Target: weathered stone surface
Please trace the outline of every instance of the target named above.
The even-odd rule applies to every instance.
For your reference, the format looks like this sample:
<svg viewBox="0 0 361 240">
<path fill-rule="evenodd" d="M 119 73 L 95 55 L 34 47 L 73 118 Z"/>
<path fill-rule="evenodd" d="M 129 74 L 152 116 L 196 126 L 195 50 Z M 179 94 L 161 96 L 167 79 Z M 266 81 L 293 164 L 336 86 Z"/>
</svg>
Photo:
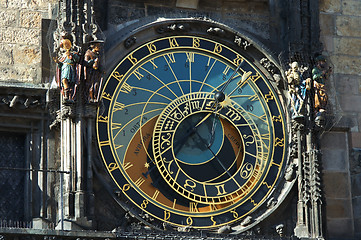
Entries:
<svg viewBox="0 0 361 240">
<path fill-rule="evenodd" d="M 357 197 L 353 198 L 353 210 L 355 222 L 355 226 L 360 226 L 361 226 L 361 197 Z M 358 227 L 357 232 L 360 233 L 361 233 L 361 229 Z M 359 239 L 361 238 L 356 238 Z"/>
<path fill-rule="evenodd" d="M 347 154 L 345 150 L 339 149 L 329 149 L 325 150 L 322 150 L 322 166 L 324 170 L 329 171 L 347 171 L 348 167 L 347 162 L 348 164 Z"/>
<path fill-rule="evenodd" d="M 343 95 L 339 97 L 341 108 L 343 111 L 356 112 L 361 112 L 361 109 L 359 104 L 355 104 L 357 103 L 361 103 L 361 95 Z"/>
<path fill-rule="evenodd" d="M 5 27 L 16 26 L 17 20 L 17 11 L 13 10 L 8 10 L 6 11 L 0 10 L 0 27 Z"/>
<path fill-rule="evenodd" d="M 338 198 L 350 198 L 350 187 L 346 187 L 349 186 L 349 176 L 347 172 L 324 172 L 323 175 L 323 182 L 328 183 L 324 185 L 324 192 L 327 199 Z"/>
<path fill-rule="evenodd" d="M 350 200 L 348 199 L 327 199 L 326 202 L 326 210 L 328 214 L 328 218 L 349 218 L 352 216 Z"/>
<path fill-rule="evenodd" d="M 346 36 L 357 37 L 361 36 L 361 27 L 360 29 L 361 23 L 361 17 L 347 16 L 342 15 L 336 17 L 336 29 L 337 35 L 342 36 Z"/>
<path fill-rule="evenodd" d="M 1 55 L 0 60 L 0 64 L 9 65 L 14 63 L 13 56 L 13 45 L 4 44 L 0 44 L 0 49 Z"/>
<path fill-rule="evenodd" d="M 319 7 L 321 12 L 333 13 L 337 13 L 341 12 L 341 0 L 321 0 L 319 4 L 321 5 Z"/>
<path fill-rule="evenodd" d="M 319 18 L 321 33 L 323 35 L 334 35 L 335 31 L 335 18 L 333 14 L 320 14 Z"/>
<path fill-rule="evenodd" d="M 353 220 L 350 218 L 330 218 L 332 219 L 327 219 L 327 228 L 328 234 L 330 237 L 331 235 L 333 239 L 338 239 L 336 238 L 343 239 L 348 238 L 352 239 L 353 238 L 352 233 L 353 235 Z"/>
<path fill-rule="evenodd" d="M 28 28 L 36 28 L 40 29 L 41 27 L 41 16 L 40 12 L 28 11 L 29 10 L 24 10 L 20 12 L 20 23 L 21 27 Z"/>
<path fill-rule="evenodd" d="M 339 149 L 341 150 L 346 149 L 346 137 L 347 137 L 345 132 L 330 132 L 324 134 L 321 139 L 321 147 L 323 151 L 327 149 L 333 149 L 331 150 Z"/>
<path fill-rule="evenodd" d="M 359 0 L 347 0 L 342 2 L 342 14 L 347 15 L 353 15 L 360 16 L 361 14 L 361 1 Z"/>
<path fill-rule="evenodd" d="M 335 85 L 337 93 L 340 94 L 355 95 L 359 94 L 359 82 L 360 78 L 359 76 L 351 75 L 340 74 L 336 74 L 334 75 L 335 81 Z"/>
<path fill-rule="evenodd" d="M 25 46 L 18 46 L 15 48 L 14 49 L 14 54 L 13 52 L 14 58 L 14 62 L 17 64 L 36 64 L 41 62 L 41 52 L 39 47 L 33 45 L 29 46 Z"/>
<path fill-rule="evenodd" d="M 351 134 L 351 138 L 352 148 L 357 148 L 361 149 L 361 132 L 352 132 Z"/>
<path fill-rule="evenodd" d="M 31 67 L 24 66 L 22 67 L 0 67 L 0 81 L 11 83 L 12 82 L 32 82 L 36 81 L 37 74 L 37 70 L 36 69 Z"/>
<path fill-rule="evenodd" d="M 334 73 L 349 74 L 357 75 L 361 75 L 360 67 L 361 65 L 361 58 L 359 57 L 343 55 L 332 55 L 330 58 L 334 66 L 333 71 Z"/>
<path fill-rule="evenodd" d="M 334 43 L 335 50 L 335 54 L 346 54 L 352 56 L 361 56 L 361 38 L 335 38 Z"/>
<path fill-rule="evenodd" d="M 40 47 L 40 28 L 39 30 L 35 29 L 13 28 L 5 28 L 0 29 L 0 42 L 9 43 L 15 44 L 13 43 L 22 44 L 27 44 L 31 45 L 32 44 L 36 45 Z"/>
<path fill-rule="evenodd" d="M 351 182 L 352 192 L 353 198 L 358 197 L 359 199 L 358 198 L 359 210 L 359 216 L 357 217 L 361 217 L 361 173 L 357 174 L 355 174 L 351 176 Z M 361 161 L 361 156 L 359 154 L 358 157 L 359 159 L 356 160 Z"/>
</svg>

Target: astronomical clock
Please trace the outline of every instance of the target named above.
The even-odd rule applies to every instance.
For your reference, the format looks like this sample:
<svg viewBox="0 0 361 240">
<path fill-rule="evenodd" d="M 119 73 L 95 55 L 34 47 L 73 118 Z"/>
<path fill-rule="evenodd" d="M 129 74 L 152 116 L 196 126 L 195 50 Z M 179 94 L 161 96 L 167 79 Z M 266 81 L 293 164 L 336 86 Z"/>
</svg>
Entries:
<svg viewBox="0 0 361 240">
<path fill-rule="evenodd" d="M 107 63 L 106 69 L 107 77 L 103 80 L 101 94 L 101 105 L 98 110 L 96 123 L 98 147 L 106 170 L 126 201 L 125 208 L 135 216 L 147 214 L 146 224 L 159 228 L 165 225 L 176 228 L 187 227 L 204 231 L 216 231 L 224 226 L 229 226 L 231 232 L 240 233 L 251 228 L 268 217 L 282 202 L 295 180 L 285 181 L 285 173 L 288 165 L 288 117 L 286 113 L 282 85 L 282 75 L 277 63 L 263 46 L 247 36 L 228 27 L 211 21 L 192 19 L 173 19 L 158 21 L 133 30 L 126 36 L 113 39 L 106 53 Z"/>
</svg>

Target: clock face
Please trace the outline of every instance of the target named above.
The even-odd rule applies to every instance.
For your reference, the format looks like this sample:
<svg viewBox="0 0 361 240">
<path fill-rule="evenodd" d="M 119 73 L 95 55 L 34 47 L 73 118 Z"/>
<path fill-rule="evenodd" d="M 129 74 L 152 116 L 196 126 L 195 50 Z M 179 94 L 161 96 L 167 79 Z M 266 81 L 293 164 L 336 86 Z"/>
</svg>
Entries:
<svg viewBox="0 0 361 240">
<path fill-rule="evenodd" d="M 101 155 L 108 171 L 114 181 L 123 194 L 139 212 L 147 213 L 154 219 L 177 226 L 190 226 L 201 229 L 209 229 L 238 222 L 258 209 L 271 193 L 284 167 L 287 141 L 285 122 L 285 117 L 278 96 L 266 77 L 251 59 L 221 42 L 198 36 L 178 35 L 154 39 L 139 46 L 132 50 L 113 68 L 103 86 L 101 98 L 103 106 L 98 111 L 97 124 L 98 143 Z"/>
</svg>

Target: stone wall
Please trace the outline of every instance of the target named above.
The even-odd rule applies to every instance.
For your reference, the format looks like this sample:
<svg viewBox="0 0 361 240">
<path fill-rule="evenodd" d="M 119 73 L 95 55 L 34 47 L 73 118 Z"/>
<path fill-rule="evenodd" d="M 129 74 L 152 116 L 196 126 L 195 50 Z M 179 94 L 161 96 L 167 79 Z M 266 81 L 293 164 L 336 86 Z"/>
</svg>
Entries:
<svg viewBox="0 0 361 240">
<path fill-rule="evenodd" d="M 321 40 L 333 66 L 333 74 L 332 78 L 335 88 L 337 104 L 341 107 L 337 113 L 339 121 L 335 126 L 334 130 L 324 135 L 322 141 L 325 189 L 327 209 L 327 227 L 329 236 L 336 237 L 348 237 L 361 238 L 361 173 L 360 169 L 361 161 L 361 82 L 361 75 L 360 71 L 361 61 L 361 1 L 357 0 L 320 0 L 320 14 Z"/>
<path fill-rule="evenodd" d="M 38 84 L 42 82 L 42 57 L 41 53 L 42 39 L 42 25 L 43 19 L 47 19 L 51 18 L 51 10 L 57 1 L 53 0 L 48 1 L 42 0 L 0 0 L 0 50 L 1 54 L 0 63 L 0 84 L 12 84 L 21 83 Z"/>
<path fill-rule="evenodd" d="M 222 0 L 172 0 L 168 1 L 150 0 L 145 1 L 143 0 L 113 0 L 107 1 L 108 17 L 108 26 L 100 25 L 110 30 L 121 24 L 127 24 L 138 21 L 145 18 L 172 17 L 196 17 L 209 18 L 213 20 L 225 23 L 230 26 L 238 29 L 242 29 L 251 33 L 261 38 L 269 40 L 270 38 L 269 11 L 268 0 L 247 1 L 245 0 Z M 99 0 L 94 3 L 99 7 L 107 7 Z M 99 17 L 96 21 L 100 23 L 104 20 Z"/>
</svg>

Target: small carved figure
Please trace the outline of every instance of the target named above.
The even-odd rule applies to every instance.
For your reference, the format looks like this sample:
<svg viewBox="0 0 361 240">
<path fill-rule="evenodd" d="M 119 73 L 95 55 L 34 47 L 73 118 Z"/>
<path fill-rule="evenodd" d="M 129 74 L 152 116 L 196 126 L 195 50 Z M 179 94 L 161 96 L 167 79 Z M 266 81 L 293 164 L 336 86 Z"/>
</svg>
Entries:
<svg viewBox="0 0 361 240">
<path fill-rule="evenodd" d="M 77 72 L 77 63 L 80 58 L 78 54 L 71 52 L 72 44 L 70 40 L 63 38 L 60 44 L 60 48 L 65 51 L 60 58 L 54 57 L 53 56 L 53 60 L 57 63 L 57 78 L 58 84 L 62 92 L 65 101 L 73 101 L 76 90 L 76 85 L 78 81 Z"/>
<path fill-rule="evenodd" d="M 101 43 L 103 43 L 104 42 L 100 40 L 96 40 L 91 42 L 90 47 L 86 52 L 84 56 L 85 66 L 86 64 L 85 73 L 85 86 L 87 90 L 88 97 L 88 101 L 91 102 L 96 102 L 98 101 L 98 97 L 100 85 L 102 80 L 102 70 L 100 64 L 100 57 Z"/>
<path fill-rule="evenodd" d="M 306 94 L 306 90 L 309 90 L 310 88 L 308 79 L 304 80 L 302 74 L 303 73 L 299 67 L 299 66 L 298 62 L 294 62 L 290 65 L 291 67 L 287 72 L 286 70 L 287 81 L 288 79 L 289 92 L 291 96 L 291 102 L 293 115 L 294 117 L 300 115 L 300 111 L 301 111 Z"/>
<path fill-rule="evenodd" d="M 284 224 L 280 224 L 276 226 L 275 229 L 277 233 L 280 237 L 283 237 L 284 235 Z"/>
<path fill-rule="evenodd" d="M 323 122 L 324 120 L 324 114 L 328 99 L 327 93 L 325 87 L 325 82 L 327 81 L 332 70 L 328 65 L 324 56 L 321 55 L 315 58 L 316 62 L 314 67 L 312 70 L 312 75 L 314 91 L 314 108 L 316 115 L 315 121 L 318 122 Z"/>
</svg>

